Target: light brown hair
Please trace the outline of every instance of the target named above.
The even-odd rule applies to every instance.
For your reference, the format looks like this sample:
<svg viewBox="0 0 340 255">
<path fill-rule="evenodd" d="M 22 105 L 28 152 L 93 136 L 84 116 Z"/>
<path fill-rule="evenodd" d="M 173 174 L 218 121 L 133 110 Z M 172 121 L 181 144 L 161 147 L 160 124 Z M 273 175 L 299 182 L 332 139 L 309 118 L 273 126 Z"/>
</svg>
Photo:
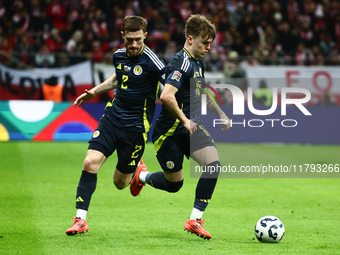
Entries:
<svg viewBox="0 0 340 255">
<path fill-rule="evenodd" d="M 194 38 L 198 38 L 196 37 L 202 36 L 202 39 L 207 40 L 210 38 L 215 39 L 216 35 L 216 30 L 215 25 L 210 22 L 205 16 L 197 14 L 195 14 L 190 16 L 186 23 L 185 28 L 185 36 L 191 35 Z"/>
<path fill-rule="evenodd" d="M 139 16 L 126 16 L 123 21 L 122 28 L 123 33 L 130 32 L 135 32 L 140 30 L 141 28 L 143 31 L 143 33 L 145 33 L 147 28 L 147 21 L 143 18 Z"/>
</svg>

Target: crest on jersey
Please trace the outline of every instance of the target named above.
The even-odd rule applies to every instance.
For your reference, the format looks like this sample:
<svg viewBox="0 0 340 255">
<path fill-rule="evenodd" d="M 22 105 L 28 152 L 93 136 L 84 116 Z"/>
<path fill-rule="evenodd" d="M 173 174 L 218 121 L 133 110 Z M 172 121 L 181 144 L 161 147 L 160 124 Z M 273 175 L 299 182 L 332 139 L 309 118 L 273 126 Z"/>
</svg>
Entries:
<svg viewBox="0 0 340 255">
<path fill-rule="evenodd" d="M 143 70 L 142 71 L 142 67 L 138 65 L 134 67 L 133 71 L 135 75 L 141 75 Z"/>
<path fill-rule="evenodd" d="M 125 65 L 124 68 L 125 71 L 130 71 L 131 69 L 131 67 Z"/>
<path fill-rule="evenodd" d="M 181 78 L 182 74 L 178 71 L 175 71 L 172 76 L 171 79 L 174 80 L 178 81 L 179 82 Z"/>
<path fill-rule="evenodd" d="M 194 74 L 193 78 L 200 77 L 200 76 L 199 72 L 194 72 Z"/>
<path fill-rule="evenodd" d="M 98 130 L 96 130 L 93 134 L 93 138 L 95 138 L 99 136 L 100 135 L 100 131 Z"/>
<path fill-rule="evenodd" d="M 168 169 L 173 169 L 175 165 L 172 161 L 167 161 L 166 164 Z"/>
</svg>

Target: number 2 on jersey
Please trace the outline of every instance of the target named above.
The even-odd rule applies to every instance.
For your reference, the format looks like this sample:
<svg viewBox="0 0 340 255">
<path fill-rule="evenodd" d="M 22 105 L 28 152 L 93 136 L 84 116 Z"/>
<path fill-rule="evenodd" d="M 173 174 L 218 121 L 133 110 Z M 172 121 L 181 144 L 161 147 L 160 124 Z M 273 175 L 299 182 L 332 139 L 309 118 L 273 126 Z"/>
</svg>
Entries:
<svg viewBox="0 0 340 255">
<path fill-rule="evenodd" d="M 128 87 L 129 86 L 123 84 L 126 82 L 127 82 L 128 78 L 128 76 L 126 75 L 122 75 L 122 79 L 121 88 L 123 89 L 127 89 Z"/>
<path fill-rule="evenodd" d="M 139 154 L 136 155 L 136 153 L 142 149 L 142 146 L 140 145 L 136 145 L 135 148 L 136 150 L 132 153 L 131 158 L 137 158 Z"/>
</svg>

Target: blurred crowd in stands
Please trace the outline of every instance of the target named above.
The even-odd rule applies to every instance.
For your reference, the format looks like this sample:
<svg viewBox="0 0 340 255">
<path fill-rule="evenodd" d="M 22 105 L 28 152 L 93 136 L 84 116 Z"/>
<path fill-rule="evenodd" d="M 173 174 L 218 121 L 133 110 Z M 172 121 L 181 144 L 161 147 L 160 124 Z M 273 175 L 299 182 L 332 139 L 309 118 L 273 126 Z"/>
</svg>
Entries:
<svg viewBox="0 0 340 255">
<path fill-rule="evenodd" d="M 191 1 L 181 0 L 159 0 L 123 1 L 113 0 L 107 1 L 95 0 L 0 0 L 0 63 L 17 68 L 38 67 L 63 67 L 89 59 L 94 62 L 111 64 L 112 54 L 115 50 L 124 46 L 119 32 L 125 15 L 140 15 L 148 20 L 148 35 L 145 43 L 167 62 L 182 48 L 185 40 L 184 33 L 184 23 L 190 15 L 196 13 L 203 14 L 215 23 L 217 30 L 217 35 L 209 55 L 204 58 L 207 71 L 239 72 L 242 78 L 242 69 L 247 66 L 268 65 L 339 65 L 340 33 L 340 1 L 336 0 L 198 0 Z"/>
</svg>

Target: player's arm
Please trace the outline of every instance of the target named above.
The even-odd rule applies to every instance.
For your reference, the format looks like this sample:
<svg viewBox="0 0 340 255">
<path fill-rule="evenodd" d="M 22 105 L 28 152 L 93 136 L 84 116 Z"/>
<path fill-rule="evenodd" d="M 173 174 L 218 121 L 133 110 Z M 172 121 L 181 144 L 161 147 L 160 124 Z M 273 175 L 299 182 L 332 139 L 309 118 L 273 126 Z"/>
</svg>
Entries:
<svg viewBox="0 0 340 255">
<path fill-rule="evenodd" d="M 227 124 L 222 125 L 221 129 L 224 130 L 228 130 L 231 126 L 231 122 L 229 118 L 227 116 L 221 109 L 218 105 L 216 105 L 212 98 L 209 96 L 207 96 L 207 109 L 213 113 L 214 113 L 220 117 L 220 119 L 228 121 L 225 123 Z"/>
<path fill-rule="evenodd" d="M 161 95 L 160 99 L 170 113 L 182 123 L 185 128 L 186 128 L 190 135 L 194 132 L 195 132 L 197 128 L 195 123 L 191 122 L 185 115 L 181 110 L 178 105 L 175 95 L 177 93 L 178 89 L 174 86 L 170 84 L 166 83 L 164 87 L 164 89 Z"/>
<path fill-rule="evenodd" d="M 113 74 L 113 75 L 103 82 L 97 86 L 91 89 L 92 90 L 86 90 L 85 88 L 85 93 L 81 94 L 73 103 L 74 107 L 80 106 L 83 102 L 93 98 L 95 96 L 99 94 L 101 94 L 114 89 L 117 87 L 117 79 L 116 74 Z"/>
</svg>

